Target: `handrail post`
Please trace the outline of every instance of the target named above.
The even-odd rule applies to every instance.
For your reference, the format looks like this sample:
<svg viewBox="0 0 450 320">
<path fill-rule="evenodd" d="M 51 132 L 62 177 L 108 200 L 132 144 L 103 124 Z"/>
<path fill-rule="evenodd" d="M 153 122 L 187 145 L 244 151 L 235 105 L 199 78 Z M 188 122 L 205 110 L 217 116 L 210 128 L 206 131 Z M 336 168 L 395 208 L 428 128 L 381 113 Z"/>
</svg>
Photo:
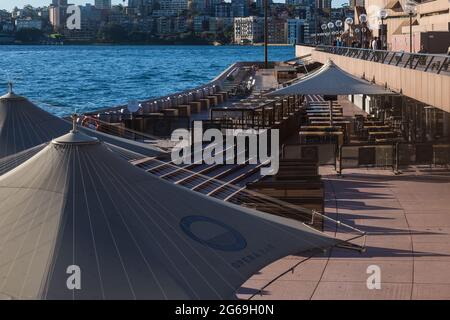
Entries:
<svg viewBox="0 0 450 320">
<path fill-rule="evenodd" d="M 447 62 L 448 58 L 445 58 L 443 62 L 441 64 L 437 72 L 437 74 L 440 74 L 441 70 L 442 72 L 443 67 Z"/>
<path fill-rule="evenodd" d="M 337 175 L 340 176 L 342 175 L 342 151 L 343 145 L 339 145 L 338 143 L 338 159 L 337 164 L 338 162 L 337 171 Z"/>
<path fill-rule="evenodd" d="M 424 71 L 425 71 L 426 73 L 429 68 L 434 58 L 434 56 L 431 56 L 431 58 Z"/>
<path fill-rule="evenodd" d="M 399 158 L 400 142 L 397 142 L 395 146 L 395 161 L 394 174 L 396 175 L 400 174 L 399 169 Z"/>
</svg>

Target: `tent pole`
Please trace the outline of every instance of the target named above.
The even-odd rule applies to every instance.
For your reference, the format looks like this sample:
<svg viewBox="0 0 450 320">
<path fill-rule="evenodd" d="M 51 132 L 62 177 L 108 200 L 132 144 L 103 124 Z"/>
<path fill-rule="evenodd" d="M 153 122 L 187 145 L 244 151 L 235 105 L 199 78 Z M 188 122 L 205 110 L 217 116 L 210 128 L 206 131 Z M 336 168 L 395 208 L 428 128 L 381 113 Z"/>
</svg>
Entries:
<svg viewBox="0 0 450 320">
<path fill-rule="evenodd" d="M 329 103 L 330 120 L 330 126 L 333 126 L 333 100 L 330 100 Z"/>
<path fill-rule="evenodd" d="M 270 0 L 264 0 L 264 68 L 267 69 L 268 69 L 268 1 Z"/>
</svg>

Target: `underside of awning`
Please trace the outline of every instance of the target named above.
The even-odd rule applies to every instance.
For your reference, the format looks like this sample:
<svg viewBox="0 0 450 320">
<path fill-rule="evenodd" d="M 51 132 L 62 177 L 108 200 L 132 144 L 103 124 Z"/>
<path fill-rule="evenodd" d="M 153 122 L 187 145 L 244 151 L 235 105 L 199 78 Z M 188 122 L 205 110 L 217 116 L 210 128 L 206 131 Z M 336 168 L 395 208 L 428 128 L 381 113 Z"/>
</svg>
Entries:
<svg viewBox="0 0 450 320">
<path fill-rule="evenodd" d="M 281 95 L 304 94 L 335 95 L 363 94 L 372 95 L 381 95 L 392 94 L 392 92 L 378 85 L 373 84 L 363 79 L 358 78 L 341 69 L 330 60 L 328 60 L 319 70 L 304 77 L 298 81 L 287 87 L 268 93 L 268 95 Z"/>
</svg>

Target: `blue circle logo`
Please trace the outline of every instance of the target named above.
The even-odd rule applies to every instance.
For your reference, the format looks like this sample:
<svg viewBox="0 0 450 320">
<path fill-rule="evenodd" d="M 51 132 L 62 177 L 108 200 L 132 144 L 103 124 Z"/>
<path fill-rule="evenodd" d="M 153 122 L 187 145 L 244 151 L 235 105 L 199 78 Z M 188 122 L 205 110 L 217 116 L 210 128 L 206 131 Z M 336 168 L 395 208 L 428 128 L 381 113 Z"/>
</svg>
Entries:
<svg viewBox="0 0 450 320">
<path fill-rule="evenodd" d="M 220 221 L 204 216 L 187 216 L 181 219 L 180 224 L 181 229 L 192 239 L 204 245 L 217 250 L 226 251 L 239 251 L 247 247 L 247 243 L 244 237 L 236 230 L 230 226 Z"/>
</svg>

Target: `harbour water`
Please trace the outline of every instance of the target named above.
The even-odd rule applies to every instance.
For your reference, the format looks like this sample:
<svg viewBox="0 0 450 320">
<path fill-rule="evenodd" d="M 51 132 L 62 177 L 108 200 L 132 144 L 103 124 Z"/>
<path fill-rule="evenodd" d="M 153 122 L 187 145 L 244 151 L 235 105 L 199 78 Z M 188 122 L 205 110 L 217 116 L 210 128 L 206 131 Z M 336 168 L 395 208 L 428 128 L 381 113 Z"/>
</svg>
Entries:
<svg viewBox="0 0 450 320">
<path fill-rule="evenodd" d="M 0 46 L 0 88 L 6 88 L 7 81 L 13 81 L 16 92 L 27 97 L 41 107 L 57 115 L 66 115 L 74 111 L 83 112 L 126 103 L 133 99 L 141 100 L 161 96 L 195 87 L 211 80 L 235 61 L 262 61 L 264 47 L 254 46 Z M 269 47 L 269 59 L 280 61 L 295 57 L 294 47 L 290 46 Z"/>
</svg>

